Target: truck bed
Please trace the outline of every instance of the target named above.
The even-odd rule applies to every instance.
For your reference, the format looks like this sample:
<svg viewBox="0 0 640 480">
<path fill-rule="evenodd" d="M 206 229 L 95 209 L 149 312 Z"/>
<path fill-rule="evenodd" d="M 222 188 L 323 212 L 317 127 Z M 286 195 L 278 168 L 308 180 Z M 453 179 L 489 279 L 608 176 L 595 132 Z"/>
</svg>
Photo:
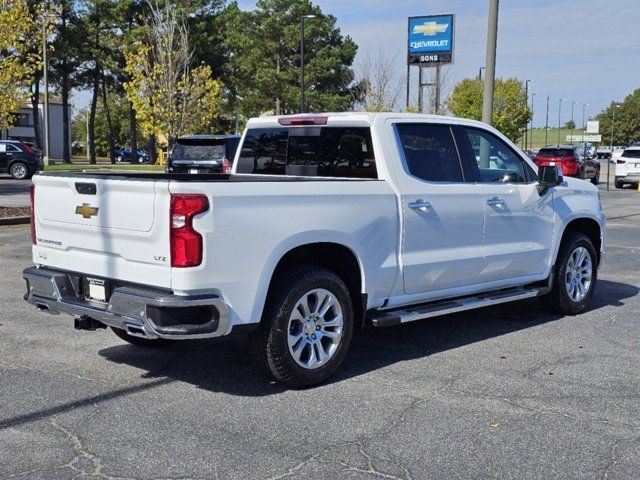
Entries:
<svg viewBox="0 0 640 480">
<path fill-rule="evenodd" d="M 115 172 L 103 171 L 97 172 L 75 171 L 65 171 L 61 172 L 45 172 L 37 175 L 52 177 L 76 178 L 93 179 L 118 180 L 145 180 L 154 181 L 159 180 L 166 181 L 189 182 L 238 182 L 242 183 L 251 182 L 260 182 L 264 183 L 275 182 L 334 182 L 359 181 L 379 182 L 379 179 L 363 178 L 346 178 L 324 177 L 298 176 L 272 175 L 240 174 L 187 174 L 156 172 Z"/>
</svg>

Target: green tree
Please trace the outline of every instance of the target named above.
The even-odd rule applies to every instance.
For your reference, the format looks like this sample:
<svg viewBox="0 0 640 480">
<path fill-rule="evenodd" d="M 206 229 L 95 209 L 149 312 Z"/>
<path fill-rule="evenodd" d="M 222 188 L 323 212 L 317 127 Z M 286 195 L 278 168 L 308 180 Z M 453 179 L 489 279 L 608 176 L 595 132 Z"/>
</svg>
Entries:
<svg viewBox="0 0 640 480">
<path fill-rule="evenodd" d="M 611 129 L 613 117 L 612 110 L 616 109 L 615 115 L 614 134 L 613 141 L 614 145 L 630 145 L 640 140 L 640 88 L 635 90 L 629 95 L 617 106 L 612 104 L 595 117 L 600 121 L 600 132 L 603 137 L 603 143 L 608 144 L 611 140 Z"/>
<path fill-rule="evenodd" d="M 315 15 L 305 23 L 305 94 L 308 111 L 339 111 L 349 109 L 353 102 L 351 87 L 354 77 L 352 65 L 357 49 L 356 45 L 350 37 L 342 35 L 336 25 L 336 18 L 331 15 L 325 15 L 319 7 L 306 0 L 258 0 L 255 11 L 242 12 L 234 1 L 217 19 L 225 26 L 224 46 L 229 51 L 223 77 L 229 100 L 227 108 L 238 109 L 248 116 L 254 116 L 264 112 L 285 113 L 298 112 L 300 107 L 300 19 L 302 15 Z"/>
<path fill-rule="evenodd" d="M 36 17 L 30 12 L 28 2 L 19 0 L 17 1 L 3 1 L 0 5 L 0 129 L 10 128 L 15 122 L 15 113 L 24 103 L 28 97 L 28 89 L 32 77 L 41 64 L 41 56 L 37 53 L 38 37 L 38 22 Z"/>
<path fill-rule="evenodd" d="M 576 125 L 574 120 L 570 120 L 566 122 L 565 123 L 564 128 L 573 130 L 574 129 L 576 128 Z"/>
<path fill-rule="evenodd" d="M 527 97 L 524 82 L 514 78 L 507 79 L 496 79 L 494 94 L 494 104 L 492 122 L 493 126 L 514 142 L 521 138 L 526 124 L 531 118 L 531 112 L 527 104 Z M 481 120 L 482 116 L 482 103 L 483 81 L 476 78 L 474 79 L 464 79 L 455 86 L 451 95 L 445 103 L 447 107 L 452 114 L 459 117 Z"/>
</svg>

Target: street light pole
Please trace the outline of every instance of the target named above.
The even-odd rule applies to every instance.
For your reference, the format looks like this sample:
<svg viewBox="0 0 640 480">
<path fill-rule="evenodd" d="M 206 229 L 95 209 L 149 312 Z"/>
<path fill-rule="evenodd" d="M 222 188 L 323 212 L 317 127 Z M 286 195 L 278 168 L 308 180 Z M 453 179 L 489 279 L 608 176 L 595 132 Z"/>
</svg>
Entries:
<svg viewBox="0 0 640 480">
<path fill-rule="evenodd" d="M 583 125 L 582 132 L 582 142 L 584 145 L 584 135 L 586 128 L 586 108 L 589 104 L 588 103 L 584 103 L 583 106 L 583 113 L 582 120 L 583 118 L 582 127 Z"/>
<path fill-rule="evenodd" d="M 488 30 L 487 35 L 486 57 L 485 68 L 485 79 L 483 91 L 483 98 L 482 121 L 490 125 L 492 124 L 495 74 L 496 52 L 497 40 L 498 20 L 499 0 L 489 0 Z"/>
<path fill-rule="evenodd" d="M 301 99 L 301 105 L 300 112 L 305 114 L 305 82 L 304 77 L 305 59 L 304 46 L 305 34 L 304 36 L 305 19 L 310 18 L 315 18 L 315 15 L 301 15 L 300 20 L 300 25 L 301 45 L 300 50 L 301 54 L 300 75 Z"/>
<path fill-rule="evenodd" d="M 611 190 L 610 189 L 610 168 L 613 157 L 614 132 L 615 116 L 615 110 L 621 106 L 612 101 L 612 115 L 611 138 L 611 143 L 610 147 L 611 151 L 611 157 L 608 161 L 607 166 L 608 164 L 607 173 L 607 191 Z"/>
<path fill-rule="evenodd" d="M 562 104 L 565 100 L 564 98 L 560 98 L 559 101 L 559 107 L 558 126 L 558 146 L 560 145 L 560 141 L 561 135 L 560 131 L 561 125 L 561 108 Z"/>
</svg>

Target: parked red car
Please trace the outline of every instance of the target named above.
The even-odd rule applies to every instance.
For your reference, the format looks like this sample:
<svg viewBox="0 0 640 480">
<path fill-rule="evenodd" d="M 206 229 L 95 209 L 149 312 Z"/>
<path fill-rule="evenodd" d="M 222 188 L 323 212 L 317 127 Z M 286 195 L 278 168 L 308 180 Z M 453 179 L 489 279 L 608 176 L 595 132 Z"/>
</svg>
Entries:
<svg viewBox="0 0 640 480">
<path fill-rule="evenodd" d="M 583 147 L 570 145 L 566 146 L 561 145 L 559 146 L 550 146 L 540 149 L 534 158 L 534 162 L 538 167 L 551 165 L 555 165 L 561 167 L 564 176 L 569 176 L 584 179 L 589 179 L 594 185 L 598 185 L 600 174 L 600 163 L 595 159 L 586 157 L 581 154 Z"/>
</svg>

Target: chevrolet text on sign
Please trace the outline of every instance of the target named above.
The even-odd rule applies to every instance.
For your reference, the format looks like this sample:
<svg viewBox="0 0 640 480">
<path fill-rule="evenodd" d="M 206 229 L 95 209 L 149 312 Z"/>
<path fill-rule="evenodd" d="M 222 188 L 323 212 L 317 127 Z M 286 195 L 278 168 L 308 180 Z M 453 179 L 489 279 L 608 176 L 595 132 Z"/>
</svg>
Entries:
<svg viewBox="0 0 640 480">
<path fill-rule="evenodd" d="M 445 15 L 438 15 L 414 17 L 409 17 L 408 32 L 408 64 L 425 63 L 437 64 L 440 63 L 452 63 L 454 36 L 454 14 L 447 14 Z"/>
</svg>

